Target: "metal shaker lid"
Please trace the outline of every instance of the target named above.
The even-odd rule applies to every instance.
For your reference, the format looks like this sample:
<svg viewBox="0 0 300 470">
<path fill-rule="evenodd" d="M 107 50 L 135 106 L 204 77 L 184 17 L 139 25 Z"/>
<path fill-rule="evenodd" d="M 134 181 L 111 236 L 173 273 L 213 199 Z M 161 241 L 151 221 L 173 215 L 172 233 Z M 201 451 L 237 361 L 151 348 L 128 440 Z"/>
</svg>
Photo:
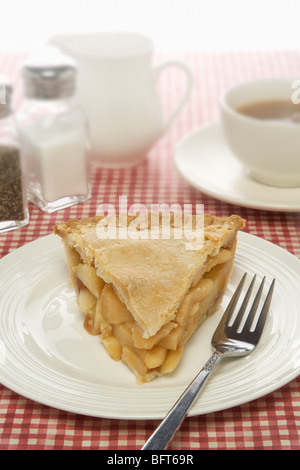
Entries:
<svg viewBox="0 0 300 470">
<path fill-rule="evenodd" d="M 77 67 L 75 61 L 54 48 L 49 47 L 44 49 L 37 54 L 31 56 L 23 63 L 22 70 L 22 75 L 24 82 L 24 93 L 27 98 L 46 100 L 68 98 L 75 94 Z"/>
</svg>

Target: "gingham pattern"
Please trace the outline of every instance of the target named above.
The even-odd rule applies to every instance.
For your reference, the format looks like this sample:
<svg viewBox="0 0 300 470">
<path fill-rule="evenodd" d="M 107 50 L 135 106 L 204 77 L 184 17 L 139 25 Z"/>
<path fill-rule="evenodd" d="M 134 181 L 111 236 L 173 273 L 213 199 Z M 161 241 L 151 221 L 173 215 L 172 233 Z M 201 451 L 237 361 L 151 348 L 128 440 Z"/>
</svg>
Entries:
<svg viewBox="0 0 300 470">
<path fill-rule="evenodd" d="M 230 205 L 208 197 L 190 187 L 177 173 L 172 164 L 172 152 L 177 142 L 184 136 L 199 126 L 219 120 L 219 98 L 223 90 L 239 81 L 270 76 L 300 78 L 300 51 L 274 51 L 268 52 L 183 54 L 172 58 L 181 59 L 189 64 L 194 74 L 194 87 L 191 98 L 179 117 L 165 137 L 156 144 L 143 164 L 131 170 L 93 170 L 92 176 L 93 194 L 89 202 L 47 216 L 30 204 L 30 224 L 21 230 L 0 235 L 0 252 L 2 257 L 24 244 L 52 232 L 53 224 L 72 217 L 81 218 L 95 215 L 97 205 L 103 202 L 117 204 L 119 195 L 128 195 L 128 205 L 138 202 L 146 204 L 155 203 L 203 203 L 207 212 L 223 216 L 236 212 L 248 220 L 246 231 L 272 242 L 300 257 L 300 213 L 273 212 L 254 210 Z M 157 425 L 158 421 L 134 421 L 94 418 L 56 410 L 29 400 L 1 386 L 0 391 L 0 449 L 83 449 L 130 450 L 139 449 Z M 219 449 L 260 449 L 287 450 L 300 448 L 300 377 L 282 388 L 250 403 L 230 409 L 197 417 L 188 418 L 177 433 L 169 448 L 174 450 Z M 22 92 L 19 75 L 19 67 L 26 54 L 2 55 L 0 57 L 0 73 L 6 74 L 14 84 L 14 109 L 18 108 L 22 100 Z M 173 68 L 159 82 L 167 113 L 175 105 L 183 85 L 182 74 Z M 154 62 L 159 62 L 171 56 L 159 56 L 154 57 Z"/>
</svg>

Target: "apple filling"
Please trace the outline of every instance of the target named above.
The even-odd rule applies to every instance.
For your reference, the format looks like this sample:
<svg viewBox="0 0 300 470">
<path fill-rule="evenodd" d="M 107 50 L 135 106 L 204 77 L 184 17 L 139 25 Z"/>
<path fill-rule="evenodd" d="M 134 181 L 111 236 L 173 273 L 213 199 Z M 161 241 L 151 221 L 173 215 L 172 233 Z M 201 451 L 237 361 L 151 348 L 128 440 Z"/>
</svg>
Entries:
<svg viewBox="0 0 300 470">
<path fill-rule="evenodd" d="M 201 272 L 185 295 L 176 312 L 173 319 L 165 324 L 152 336 L 144 337 L 143 330 L 125 305 L 120 299 L 112 283 L 106 283 L 97 273 L 96 267 L 83 261 L 80 253 L 73 247 L 65 243 L 66 260 L 69 271 L 71 281 L 76 293 L 79 307 L 85 316 L 84 323 L 86 329 L 90 334 L 99 335 L 106 350 L 114 361 L 122 360 L 135 374 L 137 378 L 137 383 L 142 384 L 164 374 L 172 372 L 177 366 L 183 353 L 184 346 L 204 319 L 215 312 L 221 300 L 231 273 L 234 257 L 236 241 L 230 246 L 222 247 L 215 256 L 209 256 Z"/>
</svg>

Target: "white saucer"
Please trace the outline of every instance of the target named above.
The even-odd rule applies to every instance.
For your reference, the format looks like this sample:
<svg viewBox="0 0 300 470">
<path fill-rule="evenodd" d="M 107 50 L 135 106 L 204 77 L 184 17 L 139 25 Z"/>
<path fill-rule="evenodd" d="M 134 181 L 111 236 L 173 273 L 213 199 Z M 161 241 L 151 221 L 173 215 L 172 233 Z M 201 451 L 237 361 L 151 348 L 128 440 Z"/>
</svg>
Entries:
<svg viewBox="0 0 300 470">
<path fill-rule="evenodd" d="M 221 123 L 201 127 L 183 139 L 177 146 L 174 157 L 175 166 L 184 179 L 189 182 L 192 186 L 213 197 L 226 202 L 252 208 L 277 211 L 285 211 L 292 212 L 300 210 L 300 188 L 280 188 L 264 185 L 251 178 L 229 149 L 224 138 Z"/>
</svg>

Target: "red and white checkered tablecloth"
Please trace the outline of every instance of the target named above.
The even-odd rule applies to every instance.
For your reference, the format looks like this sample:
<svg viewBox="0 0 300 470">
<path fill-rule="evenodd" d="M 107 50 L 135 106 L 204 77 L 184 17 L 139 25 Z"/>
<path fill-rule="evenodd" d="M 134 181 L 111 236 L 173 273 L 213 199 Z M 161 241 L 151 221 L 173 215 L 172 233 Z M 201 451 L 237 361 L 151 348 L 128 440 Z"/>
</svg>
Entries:
<svg viewBox="0 0 300 470">
<path fill-rule="evenodd" d="M 196 128 L 219 120 L 219 99 L 223 90 L 239 81 L 270 76 L 300 78 L 300 51 L 278 51 L 266 52 L 247 52 L 183 54 L 175 57 L 184 60 L 192 69 L 195 81 L 190 100 L 168 133 L 151 150 L 146 161 L 136 168 L 123 170 L 93 170 L 92 177 L 93 193 L 90 201 L 50 215 L 44 214 L 30 204 L 30 222 L 27 227 L 0 235 L 0 253 L 1 257 L 27 243 L 52 232 L 54 223 L 74 217 L 78 218 L 94 216 L 98 204 L 105 202 L 117 205 L 120 194 L 128 196 L 128 205 L 135 203 L 204 203 L 206 212 L 222 216 L 237 212 L 248 221 L 246 231 L 277 244 L 300 258 L 300 213 L 266 211 L 234 206 L 209 197 L 192 187 L 182 179 L 173 166 L 172 157 L 175 146 L 182 138 Z M 58 410 L 27 399 L 0 385 L 0 449 L 64 450 L 69 449 L 138 450 L 158 424 L 157 420 L 124 420 L 96 418 Z M 187 418 L 169 446 L 169 450 L 249 450 L 291 450 L 300 449 L 300 376 L 276 391 L 254 401 L 222 411 Z M 0 73 L 6 74 L 14 84 L 14 108 L 18 108 L 22 99 L 19 72 L 19 65 L 26 54 L 1 54 L 0 59 Z M 180 73 L 174 69 L 161 82 L 161 89 L 165 106 L 171 108 L 175 104 L 182 85 Z M 160 55 L 155 57 L 155 61 L 160 61 L 168 57 Z"/>
</svg>

